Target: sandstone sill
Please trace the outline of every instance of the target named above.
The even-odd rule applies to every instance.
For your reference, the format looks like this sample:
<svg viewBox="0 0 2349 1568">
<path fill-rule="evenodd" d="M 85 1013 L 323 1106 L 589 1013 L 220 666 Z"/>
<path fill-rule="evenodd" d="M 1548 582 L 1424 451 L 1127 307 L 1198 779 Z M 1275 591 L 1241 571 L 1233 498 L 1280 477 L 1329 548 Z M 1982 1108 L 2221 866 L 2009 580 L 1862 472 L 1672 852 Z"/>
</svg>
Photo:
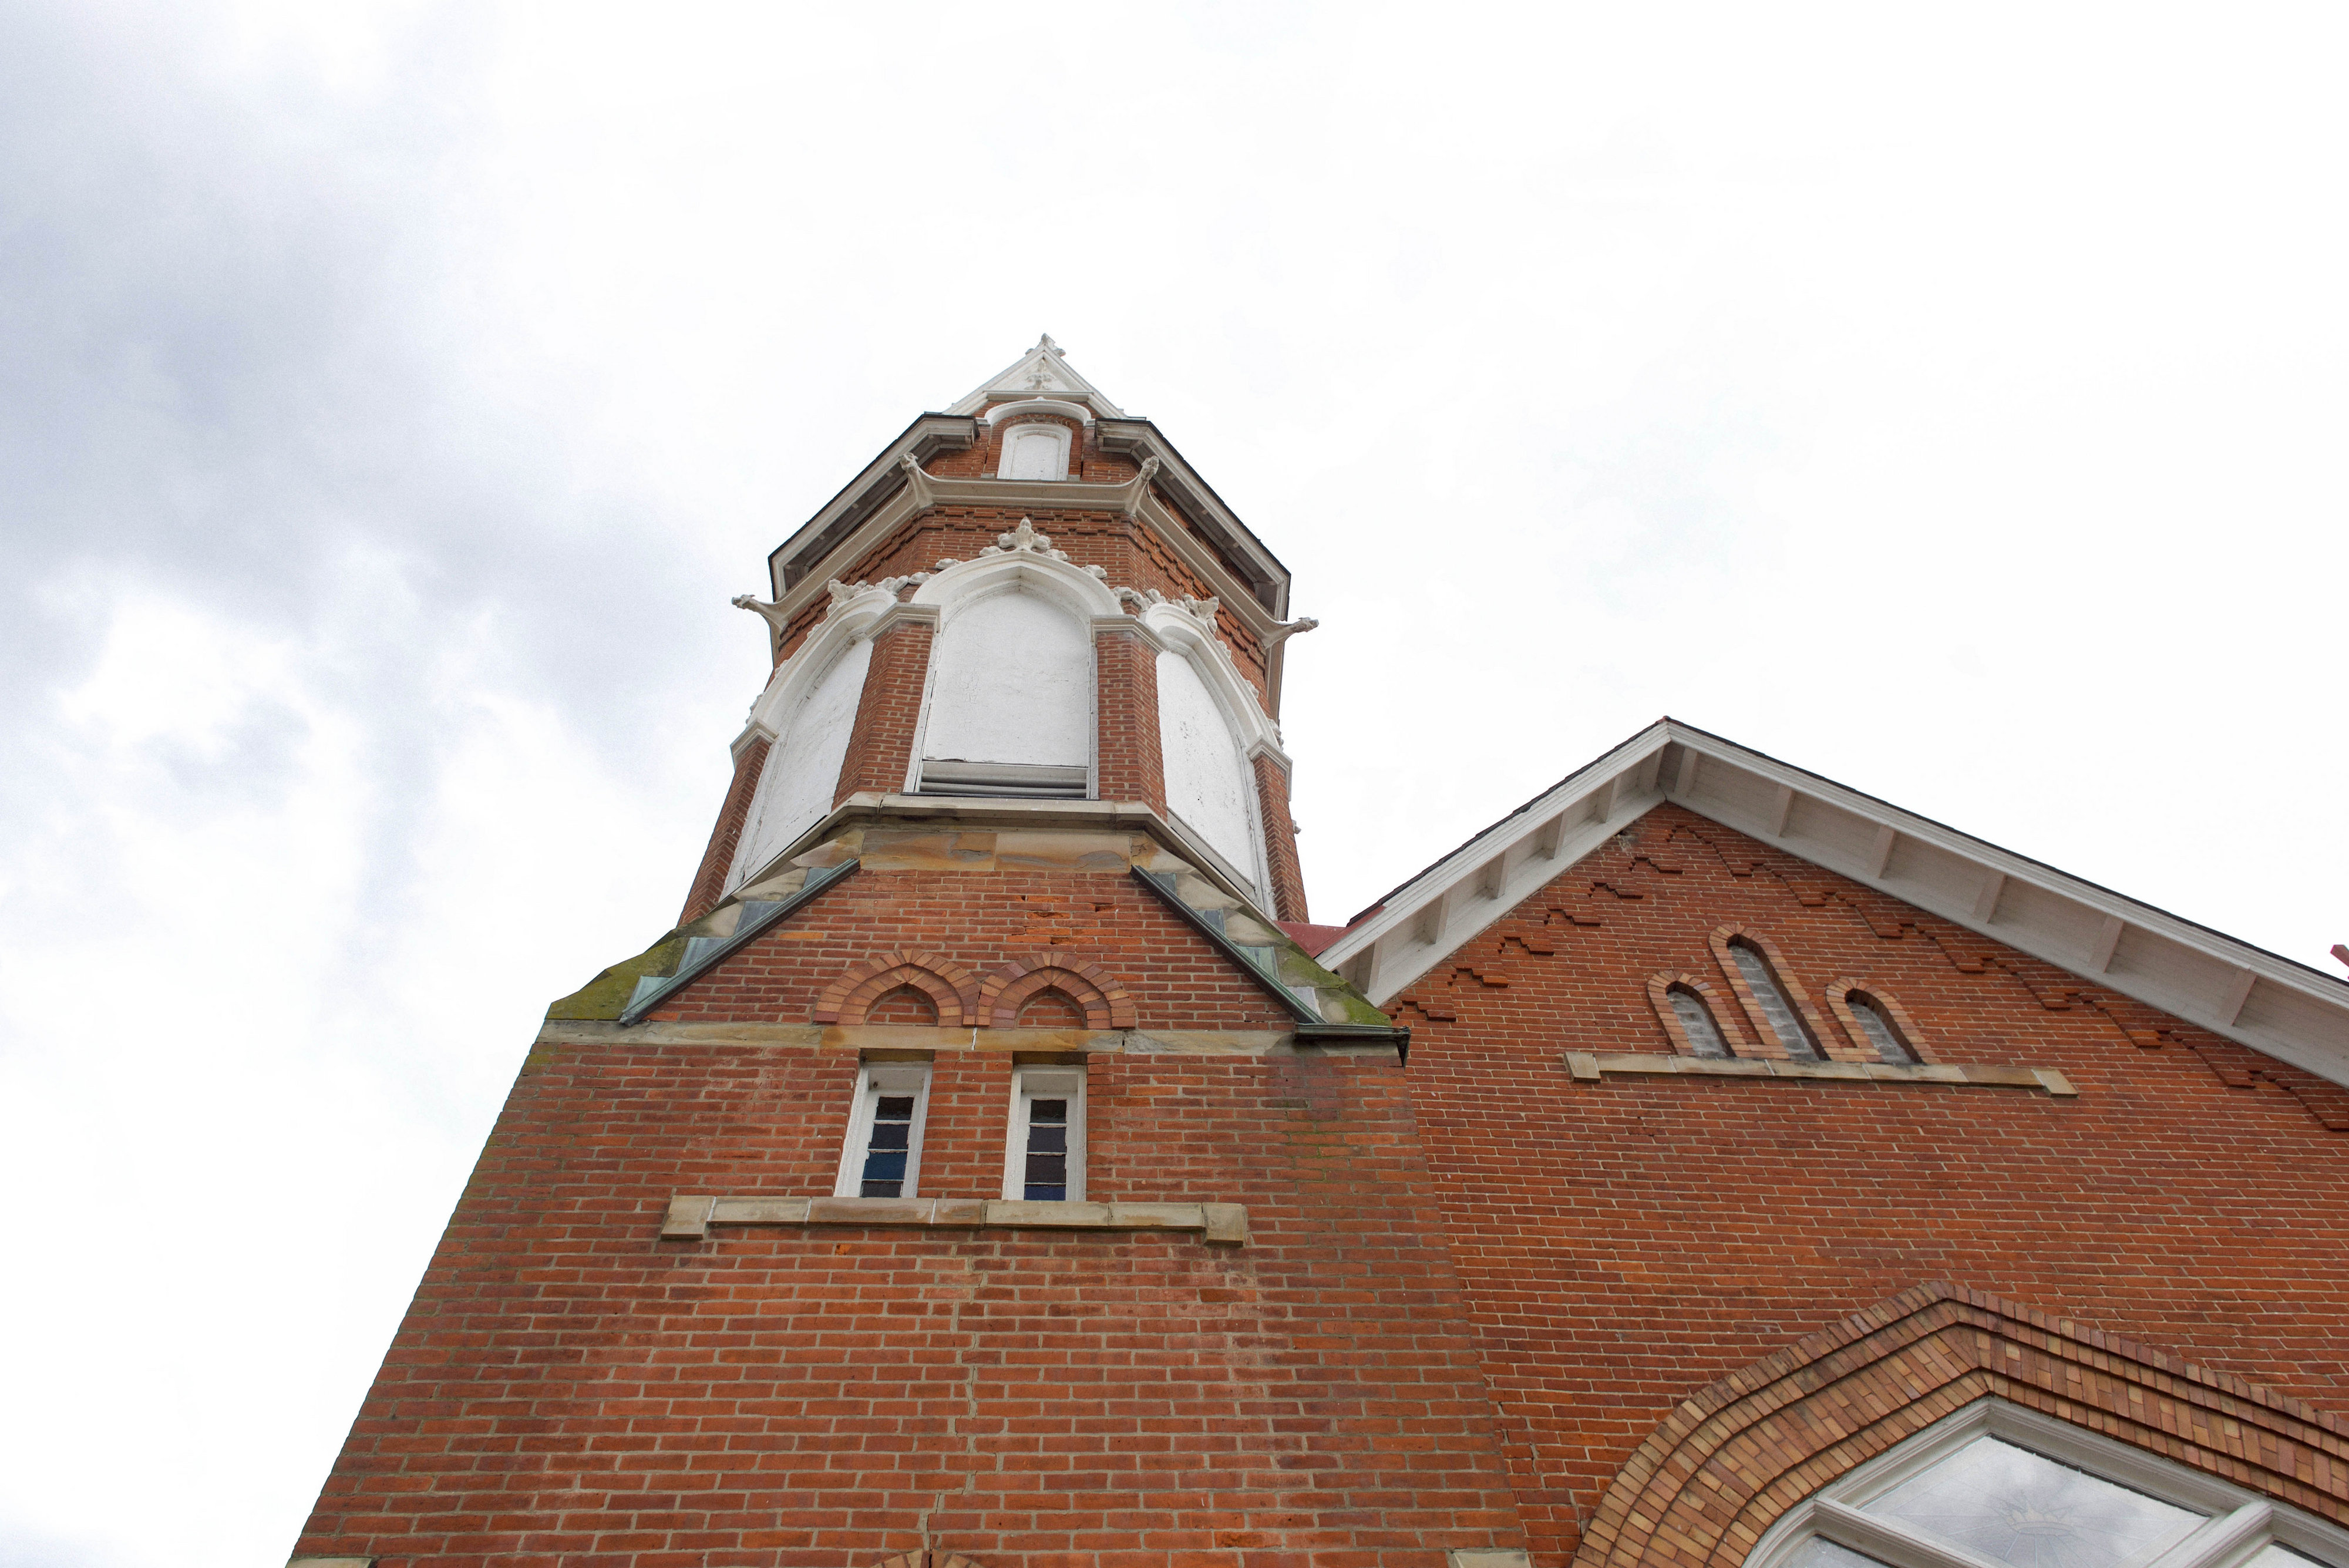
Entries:
<svg viewBox="0 0 2349 1568">
<path fill-rule="evenodd" d="M 660 1233 L 662 1241 L 704 1240 L 712 1225 L 907 1227 L 940 1230 L 1018 1229 L 1110 1231 L 1196 1231 L 1207 1245 L 1240 1246 L 1250 1241 L 1245 1206 L 1227 1203 L 1112 1203 L 859 1198 L 763 1198 L 682 1194 L 672 1198 Z"/>
<path fill-rule="evenodd" d="M 1599 1053 L 1566 1052 L 1563 1060 L 1573 1080 L 1596 1084 L 1609 1075 L 1682 1075 L 1885 1084 L 1933 1084 L 1970 1087 L 2015 1087 L 2042 1090 L 2051 1097 L 2075 1097 L 2078 1091 L 2059 1070 L 2026 1067 L 1944 1064 L 1900 1065 L 1858 1063 L 1702 1058 L 1658 1053 Z"/>
</svg>

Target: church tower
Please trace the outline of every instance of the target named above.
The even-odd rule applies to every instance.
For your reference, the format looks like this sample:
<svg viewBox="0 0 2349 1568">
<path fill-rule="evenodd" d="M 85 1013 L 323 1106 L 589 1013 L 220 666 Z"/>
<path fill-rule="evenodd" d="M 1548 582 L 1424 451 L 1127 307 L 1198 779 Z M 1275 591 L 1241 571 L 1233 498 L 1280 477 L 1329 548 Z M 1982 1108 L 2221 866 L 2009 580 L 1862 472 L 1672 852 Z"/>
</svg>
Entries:
<svg viewBox="0 0 2349 1568">
<path fill-rule="evenodd" d="M 1154 426 L 1111 404 L 1047 339 L 947 411 L 922 415 L 773 555 L 763 618 L 773 659 L 677 928 L 553 1005 L 295 1551 L 340 1568 L 2349 1568 L 2349 984 L 1688 724 L 1663 718 L 1472 836 L 1340 927 L 1307 923 L 1278 722 L 1289 576 Z"/>
<path fill-rule="evenodd" d="M 1308 919 L 1278 717 L 1289 616 L 1289 573 L 1150 421 L 1124 414 L 1046 339 L 944 412 L 923 414 L 770 557 L 771 597 L 737 599 L 767 623 L 773 668 L 733 746 L 733 779 L 675 930 L 554 1006 L 301 1542 L 296 1560 L 414 1563 L 1022 1565 L 1330 1559 L 1420 1568 L 1519 1543 L 1506 1481 L 1402 1084 L 1410 1034 L 1307 952 Z"/>
</svg>

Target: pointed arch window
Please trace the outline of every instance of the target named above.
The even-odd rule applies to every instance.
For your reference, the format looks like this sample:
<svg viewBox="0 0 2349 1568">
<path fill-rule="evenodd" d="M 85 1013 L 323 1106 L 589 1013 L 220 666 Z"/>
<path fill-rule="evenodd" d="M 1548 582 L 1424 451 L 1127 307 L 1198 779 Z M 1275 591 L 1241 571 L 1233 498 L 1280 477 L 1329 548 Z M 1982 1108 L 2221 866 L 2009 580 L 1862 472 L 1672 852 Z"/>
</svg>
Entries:
<svg viewBox="0 0 2349 1568">
<path fill-rule="evenodd" d="M 1820 1059 L 1825 1055 L 1815 1034 L 1797 1011 L 1768 955 L 1750 937 L 1739 935 L 1729 938 L 1725 951 L 1753 1003 L 1758 1023 L 1791 1059 Z"/>
<path fill-rule="evenodd" d="M 1934 1060 L 1910 1014 L 1892 994 L 1875 983 L 1854 979 L 1839 979 L 1827 987 L 1828 1006 L 1851 1039 L 1883 1063 L 1897 1065 L 1932 1064 Z"/>
<path fill-rule="evenodd" d="M 2349 1568 L 2349 1532 L 2146 1451 L 1993 1397 L 1980 1400 L 1879 1456 L 1789 1511 L 1746 1561 L 1754 1568 L 1946 1568 L 1954 1563 L 1992 1563 L 2006 1568 L 2136 1568 L 2157 1562 L 2171 1568 Z"/>
</svg>

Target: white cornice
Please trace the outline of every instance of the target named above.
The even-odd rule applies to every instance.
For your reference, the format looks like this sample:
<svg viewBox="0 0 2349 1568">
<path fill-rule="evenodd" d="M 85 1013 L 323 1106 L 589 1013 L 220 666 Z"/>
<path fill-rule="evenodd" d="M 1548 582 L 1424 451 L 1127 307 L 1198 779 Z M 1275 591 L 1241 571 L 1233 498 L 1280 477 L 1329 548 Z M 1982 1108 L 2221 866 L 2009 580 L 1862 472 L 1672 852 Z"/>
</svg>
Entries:
<svg viewBox="0 0 2349 1568">
<path fill-rule="evenodd" d="M 2122 994 L 2349 1087 L 2349 984 L 1672 720 L 1664 720 L 1585 767 L 1410 880 L 1319 957 L 1381 1005 L 1616 832 L 1666 800 Z"/>
</svg>

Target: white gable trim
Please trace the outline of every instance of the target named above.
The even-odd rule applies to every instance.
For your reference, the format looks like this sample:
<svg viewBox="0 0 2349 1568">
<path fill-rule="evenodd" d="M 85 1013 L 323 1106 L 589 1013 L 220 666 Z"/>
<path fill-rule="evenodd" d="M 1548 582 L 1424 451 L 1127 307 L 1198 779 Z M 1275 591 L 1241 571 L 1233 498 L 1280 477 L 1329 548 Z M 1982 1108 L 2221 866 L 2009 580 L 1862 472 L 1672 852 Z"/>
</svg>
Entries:
<svg viewBox="0 0 2349 1568">
<path fill-rule="evenodd" d="M 978 413 L 990 396 L 1011 395 L 1030 399 L 1060 399 L 1084 405 L 1095 415 L 1114 419 L 1124 417 L 1122 410 L 1066 362 L 1064 353 L 1047 334 L 1028 352 L 951 406 L 947 412 L 966 416 Z"/>
<path fill-rule="evenodd" d="M 2349 1087 L 2349 984 L 1667 718 L 1579 771 L 1409 881 L 1319 957 L 1381 1006 L 1627 824 L 1667 799 L 1812 863 L 2280 1060 Z"/>
</svg>

